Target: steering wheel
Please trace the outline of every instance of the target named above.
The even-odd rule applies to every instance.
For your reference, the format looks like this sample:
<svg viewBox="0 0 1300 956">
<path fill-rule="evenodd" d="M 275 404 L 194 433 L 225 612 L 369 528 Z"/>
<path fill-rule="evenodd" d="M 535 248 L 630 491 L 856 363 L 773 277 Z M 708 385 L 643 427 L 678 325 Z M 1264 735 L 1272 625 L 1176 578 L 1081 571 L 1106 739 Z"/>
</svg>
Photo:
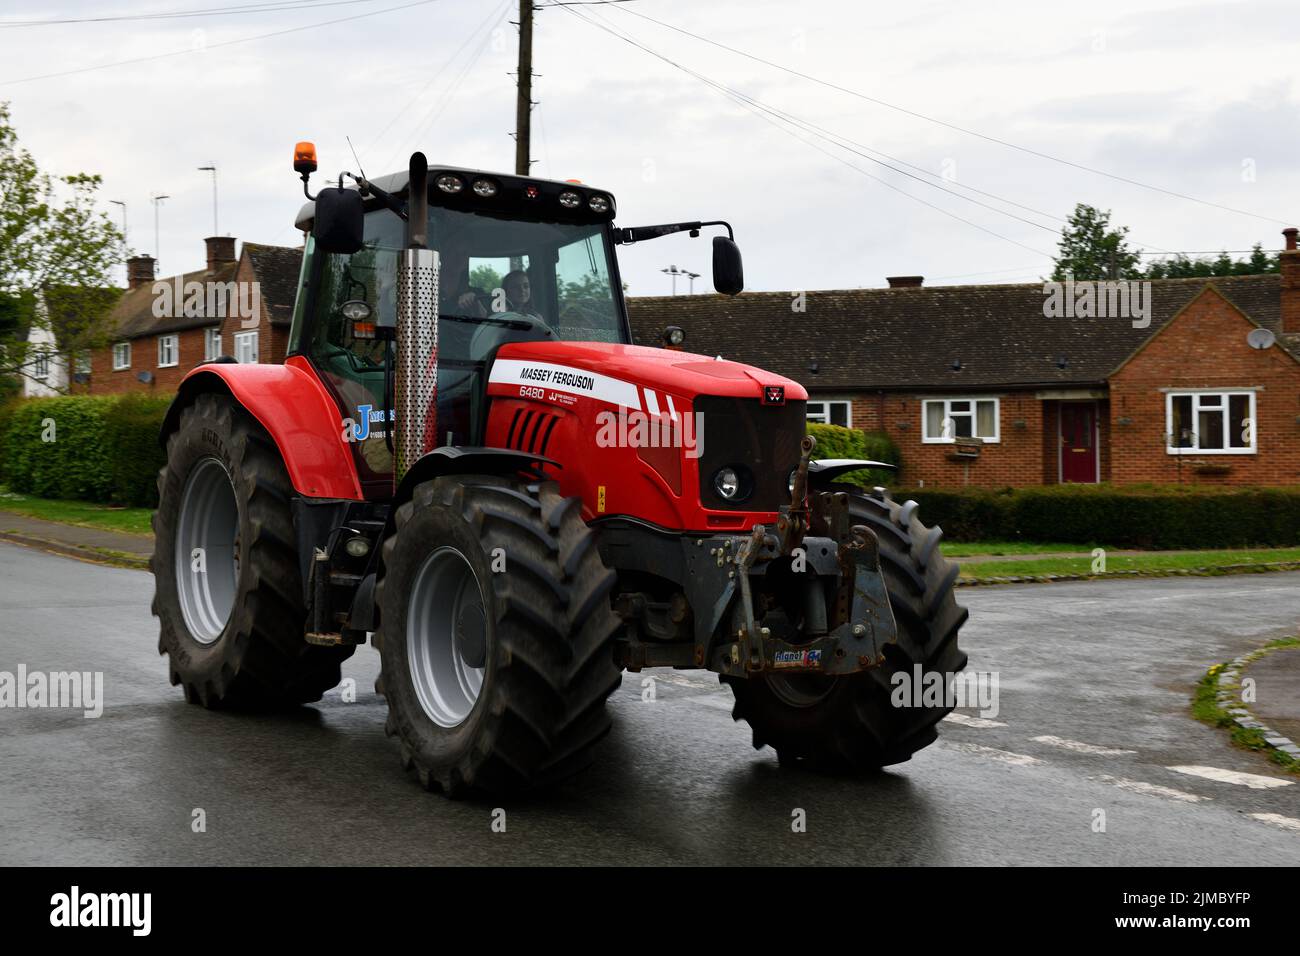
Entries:
<svg viewBox="0 0 1300 956">
<path fill-rule="evenodd" d="M 476 361 L 484 361 L 498 345 L 513 341 L 521 341 L 556 340 L 558 336 L 554 329 L 538 316 L 515 312 L 492 313 L 491 318 L 504 321 L 527 324 L 529 328 L 525 330 L 492 323 L 485 323 L 479 326 L 472 335 L 469 347 L 469 359 Z"/>
</svg>

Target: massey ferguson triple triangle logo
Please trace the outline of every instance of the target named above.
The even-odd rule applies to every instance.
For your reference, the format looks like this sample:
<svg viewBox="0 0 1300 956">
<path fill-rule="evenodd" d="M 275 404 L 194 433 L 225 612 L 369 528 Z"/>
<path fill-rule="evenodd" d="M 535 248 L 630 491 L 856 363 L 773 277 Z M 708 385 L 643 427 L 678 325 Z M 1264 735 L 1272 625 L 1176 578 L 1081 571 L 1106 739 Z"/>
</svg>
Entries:
<svg viewBox="0 0 1300 956">
<path fill-rule="evenodd" d="M 784 386 L 765 386 L 763 390 L 763 404 L 768 405 L 785 405 L 785 393 Z"/>
</svg>

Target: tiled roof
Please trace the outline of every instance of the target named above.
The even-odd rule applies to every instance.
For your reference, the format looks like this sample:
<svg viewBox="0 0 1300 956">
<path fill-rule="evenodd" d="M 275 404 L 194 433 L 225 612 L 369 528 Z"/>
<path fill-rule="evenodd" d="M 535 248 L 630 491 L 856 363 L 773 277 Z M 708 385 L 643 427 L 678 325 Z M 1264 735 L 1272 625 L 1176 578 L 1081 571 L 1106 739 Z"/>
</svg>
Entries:
<svg viewBox="0 0 1300 956">
<path fill-rule="evenodd" d="M 1280 334 L 1280 276 L 1271 274 L 1255 276 L 1158 280 L 1151 282 L 1151 324 L 1137 330 L 1127 318 L 1045 318 L 1043 284 L 932 287 L 806 292 L 802 312 L 794 310 L 797 293 L 746 293 L 733 298 L 717 295 L 629 298 L 628 305 L 635 342 L 659 346 L 663 327 L 676 324 L 686 330 L 686 350 L 757 365 L 796 380 L 813 390 L 851 390 L 932 388 L 955 389 L 1000 386 L 1076 386 L 1100 384 L 1140 346 L 1208 285 L 1212 284 L 1255 322 Z"/>
<path fill-rule="evenodd" d="M 133 339 L 151 335 L 219 325 L 221 319 L 207 316 L 190 317 L 171 314 L 160 317 L 154 314 L 154 305 L 157 298 L 153 290 L 157 283 L 167 283 L 174 289 L 177 278 L 181 279 L 181 289 L 188 282 L 229 282 L 234 280 L 237 267 L 237 262 L 224 263 L 212 273 L 202 270 L 175 276 L 163 277 L 124 292 L 113 311 L 116 338 Z M 170 312 L 182 312 L 182 301 Z"/>
<path fill-rule="evenodd" d="M 257 280 L 260 284 L 260 294 L 273 326 L 288 326 L 291 322 L 303 253 L 303 249 L 251 243 L 244 243 L 243 253 L 249 256 Z"/>
</svg>

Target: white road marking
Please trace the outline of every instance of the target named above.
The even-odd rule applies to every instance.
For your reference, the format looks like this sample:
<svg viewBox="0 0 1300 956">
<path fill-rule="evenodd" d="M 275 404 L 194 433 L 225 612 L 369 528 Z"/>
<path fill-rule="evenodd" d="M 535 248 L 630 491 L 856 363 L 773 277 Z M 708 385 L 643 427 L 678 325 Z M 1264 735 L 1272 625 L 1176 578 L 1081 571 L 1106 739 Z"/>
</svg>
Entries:
<svg viewBox="0 0 1300 956">
<path fill-rule="evenodd" d="M 1137 751 L 1132 750 L 1109 748 L 1049 735 L 1045 735 L 1032 738 L 1034 741 L 1074 752 L 1099 756 L 1115 756 L 1136 754 Z"/>
<path fill-rule="evenodd" d="M 1273 813 L 1253 813 L 1248 815 L 1254 819 L 1269 823 L 1285 829 L 1300 832 L 1300 820 Z"/>
<path fill-rule="evenodd" d="M 976 717 L 960 713 L 955 711 L 945 716 L 943 720 L 964 726 L 988 729 L 986 728 L 1007 727 L 1006 723 L 984 718 Z"/>
<path fill-rule="evenodd" d="M 1295 781 L 1211 767 L 1191 765 L 1192 766 L 1171 766 L 1166 768 L 1172 771 L 1188 775 L 1196 776 L 1220 782 L 1246 786 L 1252 789 L 1267 789 L 1278 788 L 1292 785 Z"/>
<path fill-rule="evenodd" d="M 1105 782 L 1124 790 L 1145 795 L 1158 796 L 1190 803 L 1212 800 L 1212 798 L 1185 792 L 1155 784 L 1118 778 L 1107 775 L 1103 775 L 1100 779 Z"/>
<path fill-rule="evenodd" d="M 1015 766 L 1028 766 L 1043 763 L 1038 758 L 974 744 L 961 742 L 949 742 L 946 746 L 951 749 L 974 755 L 988 757 Z"/>
</svg>

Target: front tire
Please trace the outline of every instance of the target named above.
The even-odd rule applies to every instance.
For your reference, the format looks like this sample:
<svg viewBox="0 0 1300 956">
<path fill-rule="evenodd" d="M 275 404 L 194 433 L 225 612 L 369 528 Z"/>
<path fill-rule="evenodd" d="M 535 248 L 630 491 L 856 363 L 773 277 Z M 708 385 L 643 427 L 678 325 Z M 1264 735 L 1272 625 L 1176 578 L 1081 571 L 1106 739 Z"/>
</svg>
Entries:
<svg viewBox="0 0 1300 956">
<path fill-rule="evenodd" d="M 750 723 L 755 750 L 771 744 L 783 767 L 805 762 L 835 770 L 864 771 L 902 762 L 937 739 L 936 725 L 952 708 L 946 706 L 894 707 L 891 702 L 894 675 L 901 672 L 912 678 L 919 663 L 923 672 L 950 675 L 965 668 L 967 657 L 958 647 L 957 635 L 969 612 L 955 602 L 954 587 L 960 568 L 940 555 L 941 529 L 925 527 L 916 516 L 916 502 L 898 504 L 881 491 L 878 497 L 850 494 L 850 512 L 853 523 L 869 526 L 878 536 L 881 566 L 898 629 L 898 643 L 885 646 L 885 664 L 859 674 L 829 678 L 818 675 L 763 675 L 747 678 L 722 677 L 736 696 L 732 718 Z"/>
<path fill-rule="evenodd" d="M 530 485 L 494 476 L 445 476 L 421 483 L 395 513 L 395 531 L 383 545 L 383 572 L 375 593 L 381 620 L 375 639 L 381 653 L 384 693 L 390 706 L 386 732 L 398 738 L 403 768 L 414 771 L 423 787 L 457 797 L 471 790 L 503 794 L 549 785 L 585 767 L 611 724 L 604 703 L 622 679 L 613 646 L 621 625 L 609 603 L 616 576 L 600 560 L 593 533 L 581 519 L 579 499 L 561 497 L 553 484 Z"/>
<path fill-rule="evenodd" d="M 169 656 L 171 684 L 183 686 L 187 700 L 208 707 L 266 708 L 313 702 L 341 681 L 340 664 L 353 652 L 353 646 L 321 647 L 308 644 L 304 637 L 306 614 L 290 504 L 293 489 L 276 445 L 262 429 L 232 398 L 202 393 L 181 415 L 179 427 L 168 439 L 167 464 L 159 474 L 159 506 L 153 517 L 155 550 L 149 565 L 156 581 L 152 610 L 160 623 L 159 653 Z"/>
</svg>

